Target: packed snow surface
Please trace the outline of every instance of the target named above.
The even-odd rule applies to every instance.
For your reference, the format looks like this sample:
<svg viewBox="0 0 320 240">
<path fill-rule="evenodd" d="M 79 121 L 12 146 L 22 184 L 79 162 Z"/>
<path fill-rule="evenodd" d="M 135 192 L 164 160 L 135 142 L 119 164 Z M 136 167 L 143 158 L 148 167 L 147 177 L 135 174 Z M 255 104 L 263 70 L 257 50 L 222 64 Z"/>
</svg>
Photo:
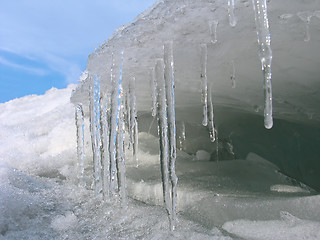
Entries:
<svg viewBox="0 0 320 240">
<path fill-rule="evenodd" d="M 178 191 L 178 223 L 175 232 L 168 231 L 168 218 L 162 204 L 161 184 L 158 141 L 154 136 L 146 132 L 139 132 L 139 168 L 129 152 L 127 165 L 128 193 L 130 197 L 127 208 L 121 208 L 117 200 L 104 201 L 96 197 L 90 186 L 92 179 L 92 157 L 87 154 L 85 172 L 89 184 L 85 187 L 79 187 L 77 177 L 75 126 L 74 118 L 75 110 L 69 99 L 73 86 L 61 90 L 52 89 L 42 96 L 29 96 L 11 101 L 0 105 L 1 143 L 0 180 L 0 239 L 186 239 L 319 239 L 320 233 L 319 196 L 312 194 L 310 189 L 293 184 L 291 180 L 277 171 L 276 167 L 253 154 L 246 160 L 234 160 L 219 162 L 207 161 L 207 152 L 200 149 L 197 154 L 191 155 L 183 151 L 178 151 L 177 166 L 177 174 L 179 178 Z M 86 142 L 86 152 L 90 147 L 90 143 Z"/>
</svg>

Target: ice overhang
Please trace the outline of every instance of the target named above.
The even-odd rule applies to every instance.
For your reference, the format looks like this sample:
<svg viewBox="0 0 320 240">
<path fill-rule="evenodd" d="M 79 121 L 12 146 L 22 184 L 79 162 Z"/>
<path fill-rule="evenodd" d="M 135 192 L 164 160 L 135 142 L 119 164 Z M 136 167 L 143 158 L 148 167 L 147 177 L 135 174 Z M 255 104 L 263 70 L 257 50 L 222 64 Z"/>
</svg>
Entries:
<svg viewBox="0 0 320 240">
<path fill-rule="evenodd" d="M 137 107 L 140 117 L 139 131 L 150 131 L 151 113 L 151 76 L 156 60 L 163 57 L 163 44 L 172 40 L 174 61 L 176 122 L 186 122 L 186 137 L 194 137 L 189 150 L 193 154 L 196 146 L 212 153 L 216 147 L 209 141 L 205 142 L 197 138 L 206 131 L 201 128 L 201 99 L 200 44 L 208 44 L 207 73 L 208 81 L 212 86 L 212 93 L 216 124 L 219 131 L 220 143 L 232 143 L 237 157 L 245 158 L 251 151 L 274 163 L 285 173 L 319 190 L 320 170 L 318 144 L 320 140 L 320 130 L 319 126 L 320 116 L 320 80 L 320 19 L 319 14 L 320 2 L 315 0 L 297 1 L 299 0 L 268 1 L 268 12 L 273 54 L 272 69 L 274 127 L 270 131 L 263 128 L 264 93 L 263 95 L 261 64 L 258 55 L 258 47 L 252 2 L 248 0 L 236 1 L 235 12 L 237 23 L 233 28 L 229 23 L 227 1 L 222 0 L 174 1 L 158 1 L 154 6 L 137 17 L 135 21 L 118 29 L 110 39 L 88 57 L 87 70 L 90 74 L 100 76 L 102 92 L 110 86 L 110 70 L 114 60 L 113 74 L 115 78 L 119 78 L 121 52 L 124 51 L 123 80 L 125 86 L 133 76 L 136 80 Z M 74 103 L 82 103 L 85 111 L 88 111 L 89 95 L 89 79 L 85 77 L 70 99 Z M 216 32 L 213 26 L 217 23 Z"/>
</svg>

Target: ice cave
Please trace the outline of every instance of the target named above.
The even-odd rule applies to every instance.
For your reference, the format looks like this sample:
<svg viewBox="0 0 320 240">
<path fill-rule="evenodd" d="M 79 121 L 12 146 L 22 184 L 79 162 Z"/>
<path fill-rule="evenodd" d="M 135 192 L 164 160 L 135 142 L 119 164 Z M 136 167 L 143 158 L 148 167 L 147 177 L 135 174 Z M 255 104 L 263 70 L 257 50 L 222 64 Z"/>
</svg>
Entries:
<svg viewBox="0 0 320 240">
<path fill-rule="evenodd" d="M 102 239 L 107 236 L 113 239 L 300 239 L 320 239 L 319 193 L 320 189 L 320 93 L 320 1 L 314 0 L 227 0 L 163 0 L 155 3 L 151 8 L 137 16 L 134 22 L 121 27 L 104 43 L 88 57 L 87 68 L 80 78 L 79 83 L 72 91 L 70 101 L 76 110 L 68 115 L 72 117 L 73 150 L 70 154 L 66 144 L 62 147 L 64 151 L 48 154 L 41 152 L 42 156 L 53 160 L 60 166 L 55 170 L 42 168 L 40 163 L 35 175 L 69 182 L 65 189 L 75 194 L 71 199 L 76 202 L 59 218 L 55 217 L 49 226 L 60 233 L 52 236 Z M 49 134 L 57 140 L 60 133 L 66 134 L 62 125 L 56 135 Z M 117 204 L 107 210 L 103 204 L 112 204 L 114 198 Z M 2 226 L 0 239 L 10 230 Z M 86 210 L 77 205 L 81 198 Z M 152 216 L 160 216 L 162 223 L 157 222 Z M 190 227 L 189 221 L 200 225 Z M 104 221 L 113 222 L 112 228 Z M 53 90 L 45 95 L 57 94 Z M 62 157 L 73 159 L 65 162 Z M 141 204 L 145 210 L 138 210 Z"/>
</svg>

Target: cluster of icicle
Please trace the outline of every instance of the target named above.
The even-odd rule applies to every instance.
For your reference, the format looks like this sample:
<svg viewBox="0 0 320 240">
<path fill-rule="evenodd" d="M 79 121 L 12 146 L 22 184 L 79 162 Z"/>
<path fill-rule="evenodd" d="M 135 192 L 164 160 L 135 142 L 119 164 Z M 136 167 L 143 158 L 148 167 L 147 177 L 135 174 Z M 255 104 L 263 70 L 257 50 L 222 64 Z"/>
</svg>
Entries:
<svg viewBox="0 0 320 240">
<path fill-rule="evenodd" d="M 138 130 L 136 108 L 135 83 L 135 79 L 130 79 L 128 90 L 125 94 L 123 87 L 122 79 L 123 57 L 122 52 L 122 61 L 118 80 L 114 76 L 114 60 L 112 60 L 112 66 L 110 72 L 110 84 L 111 88 L 102 93 L 100 86 L 100 78 L 96 75 L 89 75 L 89 112 L 90 128 L 93 158 L 93 177 L 94 189 L 96 196 L 103 195 L 105 200 L 112 196 L 119 195 L 122 205 L 126 206 L 126 193 L 125 140 L 125 131 L 128 130 L 130 136 L 129 147 L 133 149 L 133 155 L 137 162 L 138 136 Z M 78 146 L 77 150 L 79 165 L 79 183 L 83 182 L 85 152 L 84 145 L 84 117 L 82 105 L 78 104 L 76 107 L 76 119 Z"/>
<path fill-rule="evenodd" d="M 89 74 L 89 114 L 93 159 L 93 169 L 94 189 L 97 196 L 102 194 L 105 199 L 119 194 L 122 204 L 126 205 L 126 179 L 125 130 L 129 132 L 129 149 L 133 149 L 133 157 L 138 167 L 138 126 L 136 105 L 135 78 L 129 80 L 126 91 L 124 91 L 122 81 L 123 53 L 121 62 L 119 78 L 115 79 L 115 67 L 113 55 L 110 73 L 110 84 L 111 88 L 102 93 L 100 86 L 100 78 L 96 75 Z M 174 230 L 176 223 L 177 179 L 175 171 L 176 151 L 176 137 L 174 76 L 173 41 L 167 41 L 163 47 L 163 58 L 157 59 L 151 73 L 152 116 L 157 118 L 160 149 L 160 163 L 162 178 L 164 204 L 169 217 L 170 229 Z M 259 47 L 259 52 L 264 78 L 265 102 L 265 127 L 269 129 L 272 125 L 271 61 L 272 55 L 268 22 L 266 0 L 252 0 L 255 17 Z M 202 95 L 203 117 L 203 125 L 208 127 L 211 141 L 218 141 L 217 131 L 215 127 L 211 84 L 208 84 L 207 73 L 207 44 L 203 42 L 200 46 L 200 74 Z M 79 184 L 84 185 L 84 163 L 85 159 L 84 132 L 84 116 L 82 105 L 78 104 L 76 108 L 77 150 L 79 165 Z M 233 27 L 238 23 L 234 13 L 234 0 L 228 0 L 228 7 L 229 23 Z M 218 21 L 209 22 L 211 45 L 218 41 L 216 32 Z M 185 126 L 183 121 L 178 129 L 181 135 L 178 139 L 179 149 L 184 150 L 185 132 Z M 232 60 L 232 71 L 231 78 L 233 87 L 235 87 L 235 72 L 234 63 Z M 218 153 L 218 142 L 217 145 L 217 155 Z"/>
<path fill-rule="evenodd" d="M 153 69 L 151 85 L 152 89 L 152 116 L 157 117 L 158 123 L 158 131 L 160 147 L 160 157 L 163 191 L 163 196 L 164 202 L 169 218 L 170 229 L 174 230 L 176 223 L 177 180 L 178 181 L 175 171 L 176 151 L 176 134 L 175 111 L 174 79 L 173 42 L 171 41 L 165 43 L 163 47 L 164 53 L 164 57 L 156 60 L 155 66 Z M 185 136 L 181 137 L 181 144 Z"/>
</svg>

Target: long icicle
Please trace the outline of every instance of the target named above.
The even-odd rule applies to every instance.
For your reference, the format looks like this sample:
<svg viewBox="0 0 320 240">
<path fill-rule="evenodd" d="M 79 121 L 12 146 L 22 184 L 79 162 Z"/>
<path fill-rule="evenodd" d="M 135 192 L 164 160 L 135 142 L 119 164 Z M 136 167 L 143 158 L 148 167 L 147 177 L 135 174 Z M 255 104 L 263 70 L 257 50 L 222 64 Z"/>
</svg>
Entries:
<svg viewBox="0 0 320 240">
<path fill-rule="evenodd" d="M 153 67 L 150 72 L 150 85 L 151 89 L 152 105 L 151 109 L 152 111 L 152 116 L 155 117 L 157 112 L 157 105 L 156 107 L 157 101 L 156 91 L 157 87 L 157 83 L 155 75 L 155 70 Z"/>
<path fill-rule="evenodd" d="M 177 187 L 177 182 L 178 180 L 175 172 L 176 150 L 176 135 L 175 112 L 175 101 L 174 86 L 175 88 L 174 81 L 174 70 L 173 47 L 173 43 L 174 42 L 170 41 L 164 44 L 164 63 L 165 71 L 164 73 L 166 89 L 167 105 L 168 128 L 169 148 L 169 167 L 171 186 L 171 194 L 172 208 L 171 213 L 172 215 L 170 227 L 172 231 L 175 229 L 176 221 L 176 215 Z"/>
<path fill-rule="evenodd" d="M 116 141 L 117 145 L 117 152 L 116 156 L 117 162 L 118 186 L 118 187 L 121 203 L 121 204 L 124 208 L 126 205 L 126 177 L 125 156 L 124 138 L 125 134 L 125 116 L 124 114 L 125 110 L 125 106 L 123 90 L 122 85 L 122 78 L 123 56 L 123 52 L 122 55 L 122 62 L 118 84 L 119 84 L 119 105 L 118 112 L 119 110 L 118 127 L 118 136 Z"/>
<path fill-rule="evenodd" d="M 203 107 L 203 120 L 202 122 L 203 126 L 207 126 L 208 122 L 208 118 L 207 114 L 208 110 L 208 91 L 207 72 L 207 45 L 205 44 L 200 44 L 200 75 L 201 83 L 202 97 L 201 99 Z"/>
<path fill-rule="evenodd" d="M 94 186 L 96 197 L 100 194 L 102 190 L 102 179 L 101 151 L 101 134 L 100 136 L 101 131 L 100 126 L 101 128 L 100 119 L 100 82 L 99 78 L 95 75 L 91 82 L 90 91 L 89 89 L 90 97 L 90 120 L 91 136 L 93 156 L 93 168 L 94 182 Z"/>
<path fill-rule="evenodd" d="M 133 158 L 136 163 L 137 167 L 138 165 L 138 125 L 136 107 L 136 100 L 135 83 L 135 79 L 134 77 L 130 79 L 129 84 L 129 98 L 130 104 L 129 102 L 130 108 L 130 127 L 129 131 L 130 137 L 130 141 L 133 147 Z"/>
<path fill-rule="evenodd" d="M 164 63 L 163 59 L 157 59 L 155 67 L 155 74 L 157 81 L 157 111 L 158 127 L 158 131 L 160 147 L 160 157 L 161 171 L 163 190 L 163 196 L 165 207 L 167 211 L 169 217 L 170 225 L 171 227 L 172 204 L 170 200 L 169 172 L 168 170 L 169 164 L 168 148 L 169 148 L 167 127 L 167 114 L 166 93 L 164 75 Z"/>
<path fill-rule="evenodd" d="M 119 110 L 120 103 L 119 98 L 120 98 L 119 79 L 118 81 L 116 80 L 113 72 L 115 67 L 113 54 L 112 56 L 111 77 L 112 90 L 111 111 L 110 133 L 110 148 L 109 146 L 110 152 L 110 190 L 112 195 L 114 195 L 117 187 L 116 185 L 117 183 L 117 179 L 116 154 L 116 144 L 118 128 Z"/>
<path fill-rule="evenodd" d="M 269 129 L 273 127 L 272 106 L 272 89 L 271 78 L 272 74 L 271 72 L 272 52 L 270 44 L 271 42 L 269 30 L 269 27 L 267 11 L 267 5 L 266 0 L 252 0 L 254 12 L 255 12 L 255 18 L 257 34 L 257 38 L 259 46 L 259 55 L 262 67 L 263 75 L 263 84 L 265 100 L 264 117 L 264 124 L 265 128 Z"/>
<path fill-rule="evenodd" d="M 208 122 L 209 133 L 211 142 L 214 142 L 216 140 L 215 133 L 214 115 L 213 103 L 212 98 L 212 87 L 210 83 L 208 90 L 208 116 L 209 114 L 208 119 L 209 119 Z"/>
<path fill-rule="evenodd" d="M 85 185 L 84 180 L 85 160 L 85 155 L 84 136 L 84 116 L 83 111 L 82 104 L 78 103 L 75 109 L 76 131 L 77 129 L 77 153 L 78 167 L 79 165 L 78 172 L 78 176 L 79 186 L 83 186 Z"/>
<path fill-rule="evenodd" d="M 101 107 L 102 105 L 101 113 L 102 135 L 102 157 L 103 179 L 103 193 L 104 199 L 108 199 L 107 198 L 110 194 L 110 129 L 111 99 L 110 93 L 111 92 L 107 91 L 102 98 L 102 102 Z"/>
</svg>

